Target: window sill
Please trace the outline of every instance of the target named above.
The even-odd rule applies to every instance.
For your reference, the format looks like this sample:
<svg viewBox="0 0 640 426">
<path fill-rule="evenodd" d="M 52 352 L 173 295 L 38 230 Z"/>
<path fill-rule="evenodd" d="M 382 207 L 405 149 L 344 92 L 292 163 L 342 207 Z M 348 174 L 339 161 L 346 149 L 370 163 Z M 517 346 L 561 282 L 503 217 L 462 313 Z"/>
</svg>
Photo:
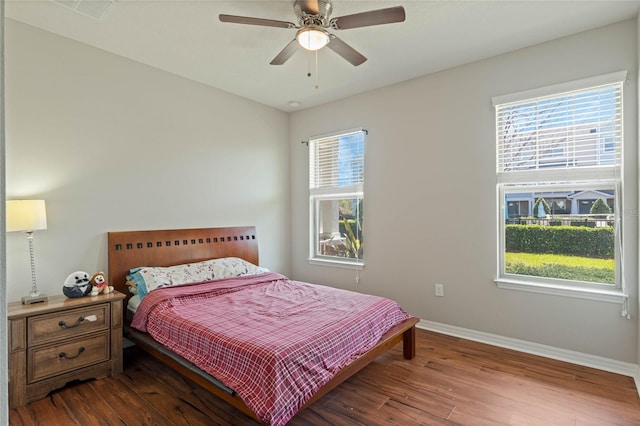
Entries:
<svg viewBox="0 0 640 426">
<path fill-rule="evenodd" d="M 628 296 L 618 289 L 612 290 L 584 288 L 578 288 L 552 284 L 540 283 L 536 283 L 511 279 L 499 278 L 495 280 L 497 286 L 502 289 L 514 290 L 576 298 L 622 304 L 626 300 Z"/>
<path fill-rule="evenodd" d="M 363 270 L 364 266 L 364 263 L 357 263 L 337 260 L 331 259 L 309 258 L 308 260 L 311 265 L 327 266 L 343 268 L 348 269 L 359 270 Z"/>
</svg>

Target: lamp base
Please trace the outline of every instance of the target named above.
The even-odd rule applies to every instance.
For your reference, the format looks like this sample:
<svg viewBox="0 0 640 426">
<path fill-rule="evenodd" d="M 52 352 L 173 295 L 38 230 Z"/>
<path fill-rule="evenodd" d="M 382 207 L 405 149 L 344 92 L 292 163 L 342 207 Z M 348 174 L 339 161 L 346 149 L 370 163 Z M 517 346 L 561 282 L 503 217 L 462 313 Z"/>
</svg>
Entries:
<svg viewBox="0 0 640 426">
<path fill-rule="evenodd" d="M 49 297 L 43 294 L 39 295 L 34 297 L 30 296 L 26 296 L 22 297 L 22 304 L 31 304 L 43 302 L 47 302 Z"/>
</svg>

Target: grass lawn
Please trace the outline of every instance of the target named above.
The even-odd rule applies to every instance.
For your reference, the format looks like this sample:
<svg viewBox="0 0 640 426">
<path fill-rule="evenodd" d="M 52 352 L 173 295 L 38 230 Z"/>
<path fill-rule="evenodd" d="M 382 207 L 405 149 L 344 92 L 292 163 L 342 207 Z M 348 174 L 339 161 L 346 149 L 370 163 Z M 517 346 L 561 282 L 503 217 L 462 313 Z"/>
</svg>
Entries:
<svg viewBox="0 0 640 426">
<path fill-rule="evenodd" d="M 554 278 L 610 284 L 615 284 L 615 263 L 614 259 L 602 259 L 551 254 L 513 253 L 508 251 L 505 255 L 505 271 L 509 273 Z"/>
</svg>

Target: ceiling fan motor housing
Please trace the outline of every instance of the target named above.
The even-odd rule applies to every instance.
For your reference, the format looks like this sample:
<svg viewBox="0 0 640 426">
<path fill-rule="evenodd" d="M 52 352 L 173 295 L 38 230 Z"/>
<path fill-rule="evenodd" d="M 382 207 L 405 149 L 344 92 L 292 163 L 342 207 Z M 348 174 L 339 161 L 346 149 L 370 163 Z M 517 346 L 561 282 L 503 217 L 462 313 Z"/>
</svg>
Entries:
<svg viewBox="0 0 640 426">
<path fill-rule="evenodd" d="M 327 26 L 329 17 L 332 11 L 332 5 L 330 0 L 295 0 L 293 4 L 295 13 L 298 17 L 299 25 L 303 26 L 308 25 Z"/>
</svg>

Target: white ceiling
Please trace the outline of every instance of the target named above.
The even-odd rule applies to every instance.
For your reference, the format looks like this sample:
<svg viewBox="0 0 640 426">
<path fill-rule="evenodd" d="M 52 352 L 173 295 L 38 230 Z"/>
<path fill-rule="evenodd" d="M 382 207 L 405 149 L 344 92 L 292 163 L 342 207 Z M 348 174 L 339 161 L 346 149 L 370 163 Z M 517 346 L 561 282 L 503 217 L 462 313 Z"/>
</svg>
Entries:
<svg viewBox="0 0 640 426">
<path fill-rule="evenodd" d="M 285 65 L 273 66 L 268 64 L 295 35 L 295 30 L 218 22 L 218 15 L 222 13 L 296 22 L 291 0 L 221 1 L 155 0 L 118 0 L 100 20 L 83 15 L 50 0 L 6 0 L 5 16 L 22 22 L 285 111 L 306 108 L 448 68 L 638 16 L 640 1 L 392 1 L 334 0 L 332 17 L 336 17 L 369 10 L 402 5 L 406 12 L 406 22 L 333 32 L 369 59 L 356 68 L 326 47 L 317 54 L 317 75 L 315 55 L 300 49 Z M 288 103 L 294 99 L 302 105 L 296 109 Z"/>
</svg>

